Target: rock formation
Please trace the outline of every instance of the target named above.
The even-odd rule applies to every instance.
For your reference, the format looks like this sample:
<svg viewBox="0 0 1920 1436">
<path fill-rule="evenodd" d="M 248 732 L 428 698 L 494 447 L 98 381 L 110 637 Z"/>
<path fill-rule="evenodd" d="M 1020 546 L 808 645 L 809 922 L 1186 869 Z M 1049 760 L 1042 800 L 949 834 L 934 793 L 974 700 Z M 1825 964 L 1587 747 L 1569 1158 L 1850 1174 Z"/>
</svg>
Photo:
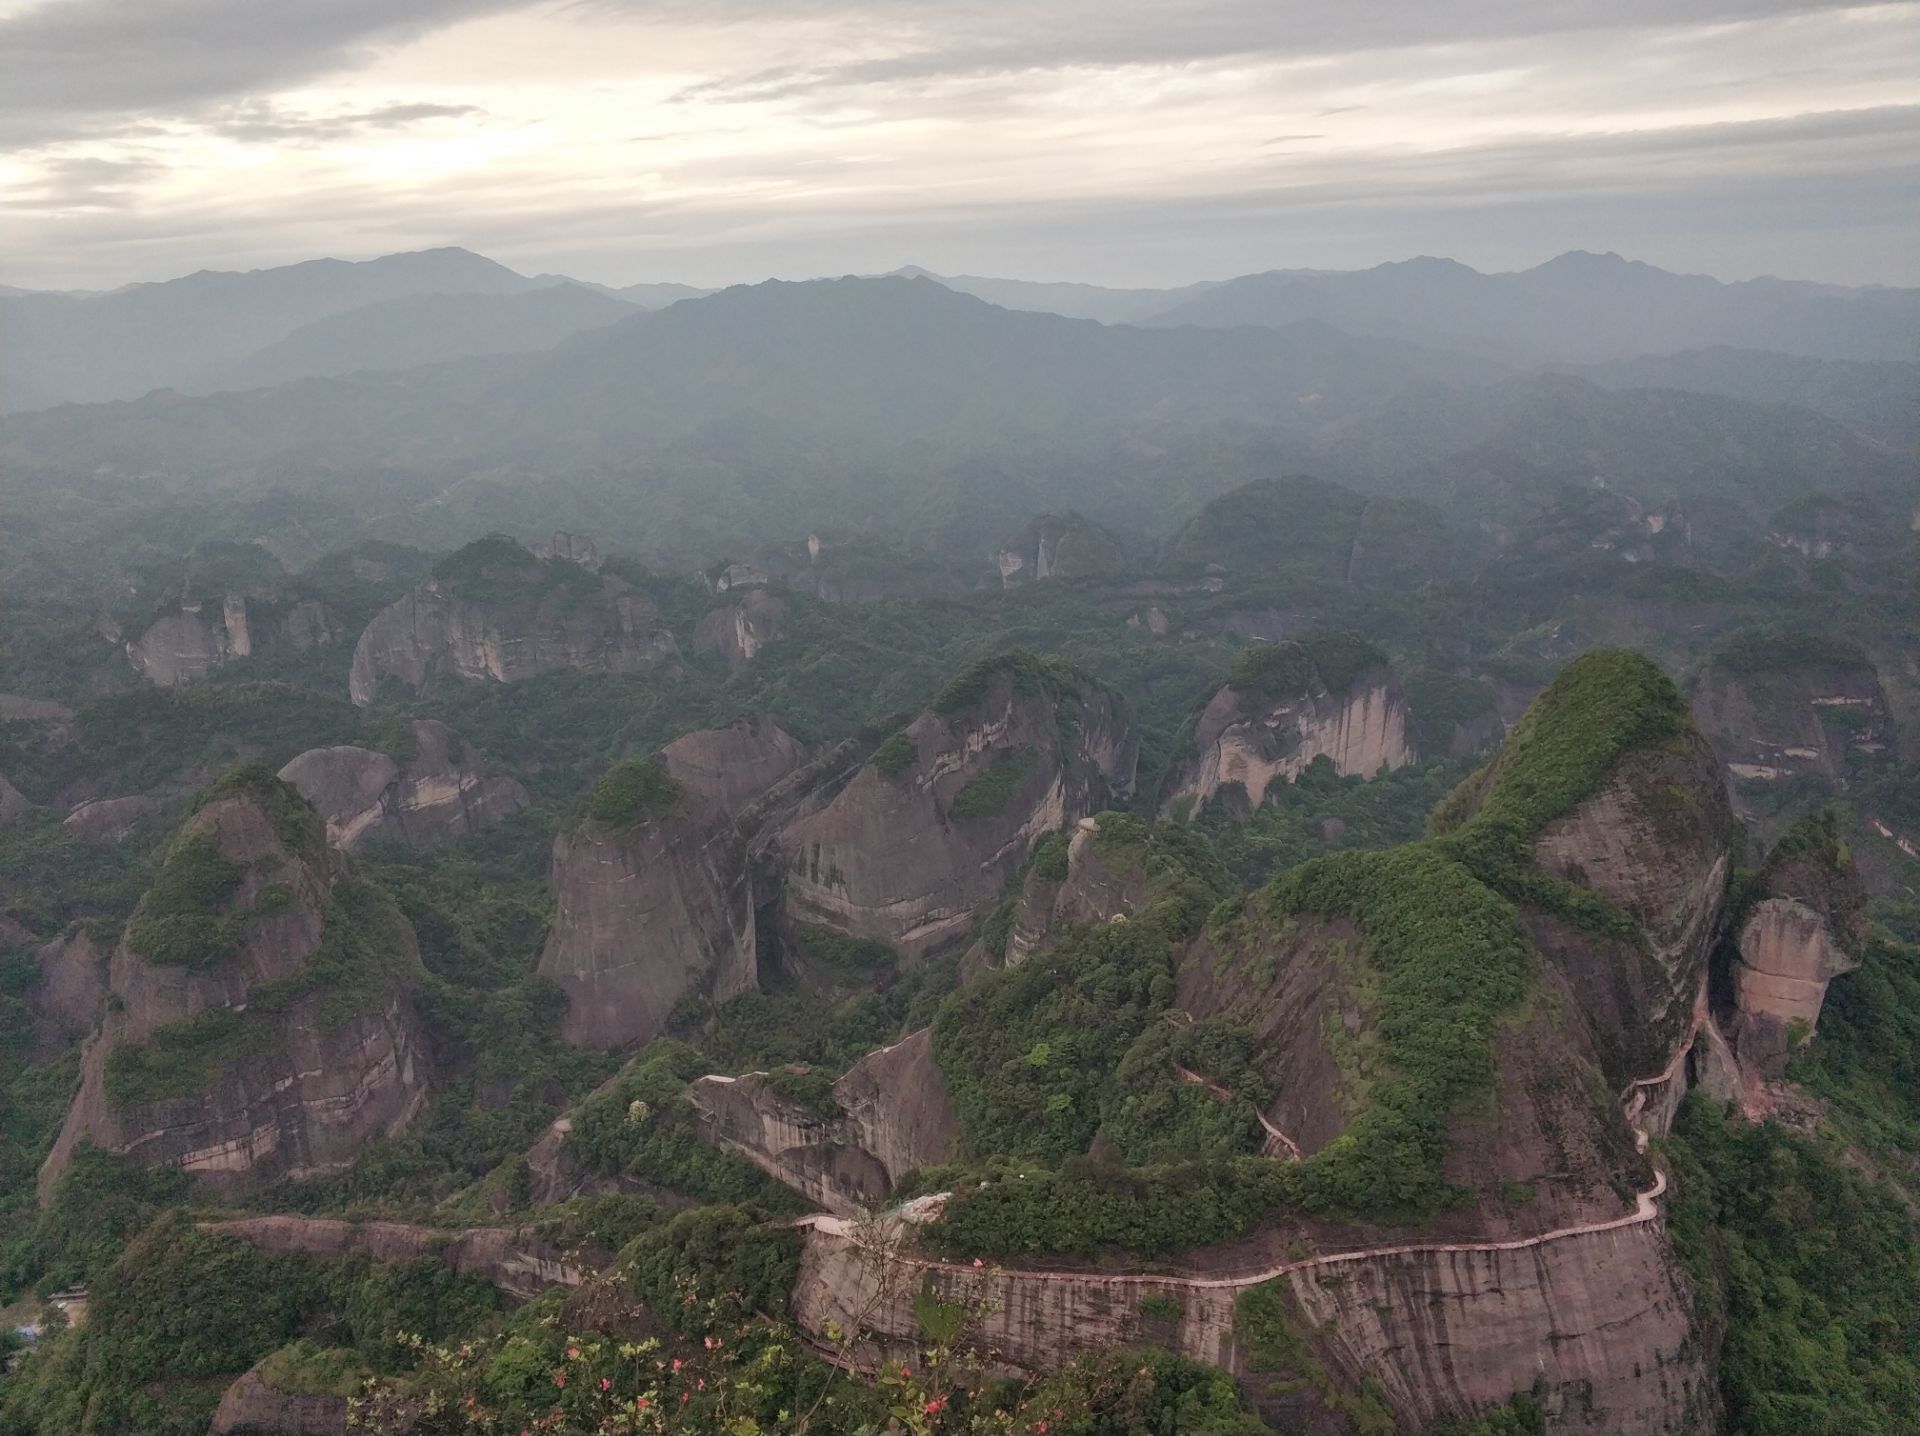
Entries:
<svg viewBox="0 0 1920 1436">
<path fill-rule="evenodd" d="M 1145 895 L 1145 874 L 1139 859 L 1144 850 L 1144 842 L 1103 843 L 1100 817 L 1081 818 L 1067 840 L 1065 874 L 1042 870 L 1037 861 L 1024 882 L 1016 906 L 1004 957 L 1005 966 L 1017 966 L 1042 948 L 1053 929 L 1110 922 L 1116 915 L 1136 912 Z M 1112 818 L 1108 827 L 1122 827 L 1129 820 Z"/>
<path fill-rule="evenodd" d="M 1113 570 L 1125 560 L 1119 540 L 1108 530 L 1072 511 L 1063 515 L 1046 514 L 1038 516 L 1002 545 L 996 559 L 1003 588 L 1010 588 L 1047 579 L 1083 577 Z"/>
<path fill-rule="evenodd" d="M 223 1395 L 209 1427 L 209 1436 L 343 1436 L 349 1428 L 349 1399 L 342 1395 L 286 1392 L 271 1386 L 258 1371 L 249 1371 L 236 1380 Z"/>
<path fill-rule="evenodd" d="M 62 821 L 62 827 L 95 842 L 111 844 L 123 842 L 141 822 L 165 806 L 161 799 L 143 795 L 129 795 L 120 797 L 95 799 L 76 805 Z"/>
<path fill-rule="evenodd" d="M 692 1085 L 688 1095 L 701 1116 L 703 1137 L 724 1149 L 737 1152 L 831 1212 L 852 1216 L 885 1200 L 909 1171 L 950 1159 L 960 1129 L 932 1052 L 931 1029 L 922 1029 L 857 1061 L 831 1088 L 836 1111 L 826 1114 L 782 1095 L 765 1074 L 704 1077 Z"/>
<path fill-rule="evenodd" d="M 156 686 L 166 687 L 205 679 L 213 669 L 233 659 L 250 656 L 253 647 L 245 597 L 229 593 L 217 608 L 207 602 L 189 601 L 151 623 L 137 639 L 127 641 L 125 652 L 133 667 Z"/>
<path fill-rule="evenodd" d="M 542 559 L 509 538 L 496 536 L 473 543 L 440 561 L 429 580 L 374 617 L 356 644 L 348 682 L 354 703 L 371 703 L 381 680 L 391 678 L 415 689 L 440 672 L 474 681 L 516 682 L 559 667 L 620 674 L 652 668 L 678 651 L 653 602 L 617 577 L 597 574 L 566 557 Z"/>
<path fill-rule="evenodd" d="M 667 810 L 621 826 L 595 821 L 555 838 L 552 873 L 557 912 L 538 970 L 567 990 L 570 1007 L 563 1031 L 569 1041 L 598 1046 L 619 1046 L 659 1034 L 676 1001 L 697 988 L 720 1000 L 754 986 L 757 974 L 755 906 L 748 831 L 736 820 L 749 801 L 799 768 L 807 755 L 798 743 L 766 719 L 685 735 L 662 750 L 658 758 L 676 793 Z"/>
<path fill-rule="evenodd" d="M 1362 655 L 1358 664 L 1344 661 L 1337 667 L 1316 657 L 1319 645 L 1285 643 L 1251 651 L 1194 721 L 1192 754 L 1173 765 L 1163 790 L 1162 810 L 1204 804 L 1229 785 L 1239 785 L 1250 808 L 1260 806 L 1273 782 L 1297 778 L 1317 757 L 1326 756 L 1340 774 L 1370 777 L 1383 767 L 1396 768 L 1416 760 L 1408 734 L 1408 713 L 1397 685 L 1377 655 Z"/>
<path fill-rule="evenodd" d="M 243 770 L 219 784 L 181 830 L 110 959 L 110 1010 L 83 1057 L 81 1086 L 40 1177 L 43 1200 L 83 1139 L 151 1166 L 171 1166 L 196 1174 L 219 1192 L 242 1192 L 279 1177 L 307 1175 L 344 1166 L 372 1138 L 401 1129 L 425 1099 L 427 1073 L 407 995 L 421 971 L 411 928 L 384 895 L 357 880 L 325 846 L 319 817 L 293 790 L 265 773 Z"/>
<path fill-rule="evenodd" d="M 78 926 L 60 938 L 41 947 L 35 955 L 39 979 L 29 1002 L 33 1025 L 32 1062 L 49 1060 L 91 1033 L 103 1014 L 106 1000 L 106 957 L 85 926 Z"/>
<path fill-rule="evenodd" d="M 784 826 L 776 841 L 785 863 L 785 900 L 788 917 L 887 943 L 913 959 L 957 942 L 1043 835 L 1102 808 L 1132 788 L 1138 741 L 1125 705 L 1097 684 L 1016 655 L 978 665 L 882 747 L 825 805 Z"/>
<path fill-rule="evenodd" d="M 1890 761 L 1893 755 L 1893 722 L 1878 673 L 1861 649 L 1838 635 L 1760 636 L 1733 639 L 1707 664 L 1693 686 L 1691 701 L 1696 715 L 1735 780 L 1736 802 L 1746 786 L 1766 787 L 1795 780 L 1815 779 L 1831 789 L 1841 786 L 1860 768 Z"/>
<path fill-rule="evenodd" d="M 0 775 L 0 826 L 7 826 L 20 820 L 32 811 L 33 804 L 4 778 Z"/>
<path fill-rule="evenodd" d="M 739 592 L 733 601 L 716 607 L 702 616 L 694 629 L 695 652 L 719 652 L 730 669 L 736 669 L 748 662 L 768 644 L 777 640 L 784 631 L 787 609 L 786 600 L 761 588 L 747 588 Z"/>
<path fill-rule="evenodd" d="M 1758 1095 L 1762 1084 L 1782 1077 L 1792 1052 L 1814 1034 L 1830 980 L 1859 967 L 1867 927 L 1862 886 L 1839 838 L 1834 817 L 1828 813 L 1799 823 L 1770 853 L 1754 883 L 1754 896 L 1731 939 L 1728 992 L 1717 994 L 1715 1017 L 1738 1069 L 1736 1077 L 1739 1094 L 1750 1108 L 1767 1105 Z"/>
<path fill-rule="evenodd" d="M 414 750 L 403 765 L 385 754 L 350 745 L 310 750 L 294 757 L 278 774 L 314 806 L 325 821 L 329 844 L 348 852 L 372 840 L 395 841 L 420 850 L 471 835 L 525 808 L 530 800 L 524 787 L 510 776 L 487 773 L 455 732 L 435 720 L 415 720 L 411 726 Z"/>
</svg>

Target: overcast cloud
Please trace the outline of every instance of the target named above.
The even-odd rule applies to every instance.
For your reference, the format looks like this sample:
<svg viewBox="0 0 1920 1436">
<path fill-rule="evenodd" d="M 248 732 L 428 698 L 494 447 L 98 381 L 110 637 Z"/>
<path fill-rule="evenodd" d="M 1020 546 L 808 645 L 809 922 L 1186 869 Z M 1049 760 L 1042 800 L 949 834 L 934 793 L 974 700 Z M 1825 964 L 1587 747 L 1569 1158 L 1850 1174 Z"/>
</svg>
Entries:
<svg viewBox="0 0 1920 1436">
<path fill-rule="evenodd" d="M 610 282 L 669 279 L 701 284 L 923 264 L 938 270 L 1163 284 L 1282 266 L 1348 267 L 1441 252 L 1489 269 L 1525 266 L 1572 247 L 1619 250 L 1675 269 L 1920 284 L 1920 4 L 1655 3 L 1649 0 L 1288 5 L 1271 0 L 1078 0 L 1038 5 L 1007 0 L 491 0 L 0 0 L 0 283 L 85 288 L 185 272 L 462 243 L 526 270 L 560 270 Z"/>
</svg>

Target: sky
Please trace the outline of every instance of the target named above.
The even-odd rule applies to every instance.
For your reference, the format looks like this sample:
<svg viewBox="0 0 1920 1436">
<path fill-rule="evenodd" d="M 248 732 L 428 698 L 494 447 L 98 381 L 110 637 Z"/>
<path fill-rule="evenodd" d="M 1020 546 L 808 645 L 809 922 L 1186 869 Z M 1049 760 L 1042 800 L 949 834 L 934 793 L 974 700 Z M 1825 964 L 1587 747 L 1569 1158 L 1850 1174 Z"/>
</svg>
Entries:
<svg viewBox="0 0 1920 1436">
<path fill-rule="evenodd" d="M 593 0 L 0 0 L 0 284 L 84 289 L 188 273 L 460 244 L 517 267 L 612 283 L 675 281 L 702 285 L 921 266 L 944 272 L 1160 286 L 1281 267 L 1354 268 L 1420 254 L 1448 255 L 1489 271 L 1526 267 L 1568 249 L 1614 250 L 1670 268 L 1738 278 L 1767 273 L 1842 283 L 1920 284 L 1920 2 L 1842 6 L 1758 0 Z"/>
</svg>

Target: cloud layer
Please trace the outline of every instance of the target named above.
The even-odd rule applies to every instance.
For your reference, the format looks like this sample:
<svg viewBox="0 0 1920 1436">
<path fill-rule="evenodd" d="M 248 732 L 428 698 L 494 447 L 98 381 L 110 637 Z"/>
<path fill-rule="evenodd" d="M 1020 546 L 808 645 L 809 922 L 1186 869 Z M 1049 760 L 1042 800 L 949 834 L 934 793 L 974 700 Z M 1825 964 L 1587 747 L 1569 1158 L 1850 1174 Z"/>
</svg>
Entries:
<svg viewBox="0 0 1920 1436">
<path fill-rule="evenodd" d="M 1920 283 L 1920 92 L 1908 58 L 1920 50 L 1920 3 L 1838 6 L 1735 0 L 1677 8 L 1650 0 L 1276 5 L 1269 0 L 1066 0 L 1038 7 L 1005 0 L 550 0 L 550 4 L 343 0 L 41 0 L 0 12 L 0 283 L 92 286 L 186 271 L 462 242 L 528 269 L 559 268 L 612 282 L 672 278 L 696 283 L 889 267 L 910 260 L 938 268 L 1146 284 L 1290 265 L 1344 266 L 1439 251 L 1491 268 L 1531 263 L 1567 247 L 1616 248 L 1678 268 Z"/>
</svg>

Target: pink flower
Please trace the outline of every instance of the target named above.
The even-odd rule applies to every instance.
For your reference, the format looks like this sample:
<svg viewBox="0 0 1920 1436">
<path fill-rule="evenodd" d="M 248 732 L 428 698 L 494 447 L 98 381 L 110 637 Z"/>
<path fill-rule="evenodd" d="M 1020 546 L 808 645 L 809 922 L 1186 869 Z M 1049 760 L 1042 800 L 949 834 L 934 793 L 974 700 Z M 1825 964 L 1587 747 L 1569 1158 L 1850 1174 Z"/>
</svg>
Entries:
<svg viewBox="0 0 1920 1436">
<path fill-rule="evenodd" d="M 567 1375 L 563 1372 L 556 1372 L 554 1376 L 554 1384 L 559 1388 L 564 1388 L 567 1383 Z"/>
<path fill-rule="evenodd" d="M 912 1373 L 909 1368 L 903 1366 L 899 1370 L 899 1375 L 903 1378 L 910 1378 Z"/>
<path fill-rule="evenodd" d="M 973 1259 L 972 1264 L 974 1268 L 979 1269 L 984 1267 L 984 1261 L 977 1257 Z"/>
<path fill-rule="evenodd" d="M 671 1368 L 674 1373 L 678 1373 L 682 1370 L 684 1362 L 678 1358 L 674 1358 L 671 1363 Z"/>
<path fill-rule="evenodd" d="M 704 1391 L 706 1383 L 703 1378 L 696 1381 L 696 1390 Z"/>
<path fill-rule="evenodd" d="M 923 1408 L 925 1413 L 930 1415 L 939 1413 L 946 1404 L 945 1398 L 933 1398 L 926 1402 Z"/>
<path fill-rule="evenodd" d="M 643 1397 L 636 1398 L 636 1409 L 644 1410 L 648 1408 L 650 1404 L 648 1398 Z"/>
<path fill-rule="evenodd" d="M 603 1377 L 600 1381 L 600 1389 L 604 1392 L 610 1390 L 611 1386 L 610 1379 Z"/>
<path fill-rule="evenodd" d="M 683 1391 L 680 1398 L 683 1403 L 690 1402 L 690 1395 L 691 1394 Z"/>
<path fill-rule="evenodd" d="M 578 1348 L 569 1346 L 566 1352 L 567 1358 L 570 1360 L 578 1359 L 580 1353 Z"/>
</svg>

